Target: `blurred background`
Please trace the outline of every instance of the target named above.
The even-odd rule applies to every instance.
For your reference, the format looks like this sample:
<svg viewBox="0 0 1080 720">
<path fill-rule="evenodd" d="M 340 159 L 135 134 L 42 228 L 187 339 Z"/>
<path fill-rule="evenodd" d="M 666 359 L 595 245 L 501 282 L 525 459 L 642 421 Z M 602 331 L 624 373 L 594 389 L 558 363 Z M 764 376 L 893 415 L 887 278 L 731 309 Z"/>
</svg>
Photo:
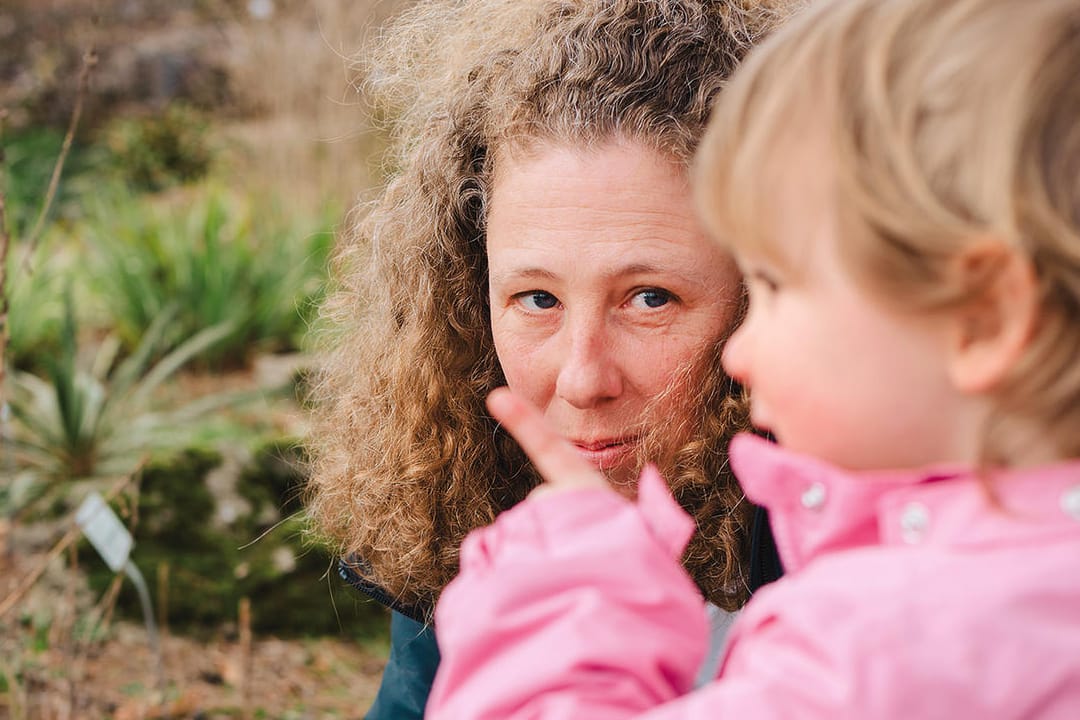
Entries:
<svg viewBox="0 0 1080 720">
<path fill-rule="evenodd" d="M 401 9 L 405 0 L 0 0 L 0 190 L 4 217 L 2 293 L 8 305 L 0 408 L 0 718 L 359 718 L 370 702 L 387 655 L 387 616 L 340 582 L 328 553 L 305 532 L 298 496 L 304 482 L 305 386 L 312 364 L 315 310 L 326 288 L 328 257 L 350 209 L 379 188 L 384 137 L 363 95 L 353 61 L 384 20 Z M 149 591 L 145 608 L 130 573 L 113 572 L 83 536 L 74 518 L 81 503 L 93 491 L 102 494 L 135 542 L 129 559 Z"/>
</svg>

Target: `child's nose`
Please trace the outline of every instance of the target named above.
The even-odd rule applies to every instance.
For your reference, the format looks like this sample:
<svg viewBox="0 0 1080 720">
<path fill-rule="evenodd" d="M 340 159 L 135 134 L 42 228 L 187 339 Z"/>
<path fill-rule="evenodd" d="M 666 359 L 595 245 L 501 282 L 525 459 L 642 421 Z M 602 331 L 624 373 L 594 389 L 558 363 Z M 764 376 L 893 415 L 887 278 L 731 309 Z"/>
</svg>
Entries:
<svg viewBox="0 0 1080 720">
<path fill-rule="evenodd" d="M 749 335 L 746 322 L 734 331 L 725 344 L 722 354 L 722 366 L 728 375 L 746 387 L 751 385 L 749 354 Z"/>
</svg>

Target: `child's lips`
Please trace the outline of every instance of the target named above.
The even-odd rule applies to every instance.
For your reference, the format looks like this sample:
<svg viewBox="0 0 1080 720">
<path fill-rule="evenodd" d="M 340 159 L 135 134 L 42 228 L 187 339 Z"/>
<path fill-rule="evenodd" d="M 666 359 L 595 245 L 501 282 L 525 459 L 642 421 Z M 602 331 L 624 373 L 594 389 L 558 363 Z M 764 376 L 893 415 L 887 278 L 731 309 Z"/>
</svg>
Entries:
<svg viewBox="0 0 1080 720">
<path fill-rule="evenodd" d="M 756 404 L 752 404 L 750 416 L 750 421 L 753 427 L 763 432 L 772 432 L 771 422 L 767 413 Z"/>
</svg>

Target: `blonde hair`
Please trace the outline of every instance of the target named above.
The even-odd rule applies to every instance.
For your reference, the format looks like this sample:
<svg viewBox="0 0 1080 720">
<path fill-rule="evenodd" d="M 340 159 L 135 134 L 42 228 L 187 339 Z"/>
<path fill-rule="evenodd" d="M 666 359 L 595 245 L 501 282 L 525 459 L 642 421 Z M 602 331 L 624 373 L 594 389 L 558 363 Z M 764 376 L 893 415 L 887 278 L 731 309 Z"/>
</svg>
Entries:
<svg viewBox="0 0 1080 720">
<path fill-rule="evenodd" d="M 727 89 L 712 118 L 696 162 L 694 191 L 711 227 L 727 244 L 778 253 L 760 212 L 798 141 L 792 134 L 810 129 L 829 159 L 822 181 L 831 183 L 841 229 L 841 256 L 858 281 L 884 298 L 914 310 L 943 310 L 977 297 L 986 276 L 959 283 L 949 269 L 961 254 L 989 238 L 1028 258 L 1040 283 L 1040 319 L 1028 352 L 996 395 L 997 413 L 985 436 L 984 455 L 988 464 L 1008 464 L 1011 446 L 1032 440 L 1018 437 L 1013 417 L 1035 422 L 1066 457 L 1080 454 L 1080 212 L 1080 3 L 1075 0 L 902 0 L 843 0 L 820 3 L 793 20 L 751 54 Z"/>
<path fill-rule="evenodd" d="M 368 84 L 393 122 L 396 172 L 378 199 L 341 243 L 334 270 L 338 285 L 322 311 L 335 331 L 316 392 L 317 406 L 309 513 L 340 552 L 361 557 L 367 577 L 402 602 L 429 608 L 458 568 L 458 547 L 465 534 L 523 498 L 538 479 L 514 442 L 497 427 L 484 408 L 485 395 L 504 381 L 492 343 L 487 303 L 485 220 L 489 186 L 499 150 L 540 140 L 587 147 L 618 137 L 630 138 L 688 164 L 719 88 L 749 46 L 786 13 L 781 0 L 563 0 L 556 2 L 513 0 L 443 0 L 422 3 L 400 17 L 384 38 Z M 740 562 L 745 550 L 746 503 L 725 465 L 727 437 L 746 425 L 744 405 L 709 356 L 709 370 L 690 373 L 703 381 L 692 397 L 699 429 L 681 450 L 669 450 L 673 489 L 700 522 L 686 561 L 707 596 L 729 609 L 745 599 Z"/>
</svg>

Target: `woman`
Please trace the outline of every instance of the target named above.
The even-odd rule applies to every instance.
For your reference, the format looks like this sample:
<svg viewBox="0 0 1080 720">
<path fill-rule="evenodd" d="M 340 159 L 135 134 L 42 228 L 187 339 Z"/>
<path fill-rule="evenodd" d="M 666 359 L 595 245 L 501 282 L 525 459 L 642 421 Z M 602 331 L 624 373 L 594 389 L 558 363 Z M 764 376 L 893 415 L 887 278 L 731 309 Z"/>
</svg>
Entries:
<svg viewBox="0 0 1080 720">
<path fill-rule="evenodd" d="M 457 570 L 459 545 L 465 534 L 523 498 L 539 480 L 523 455 L 487 414 L 483 398 L 504 383 L 543 408 L 548 420 L 626 494 L 644 461 L 656 462 L 699 527 L 683 561 L 706 597 L 722 611 L 735 611 L 748 597 L 751 576 L 748 558 L 753 512 L 727 470 L 724 450 L 731 435 L 747 425 L 738 388 L 719 371 L 719 349 L 741 310 L 742 294 L 734 266 L 706 240 L 691 207 L 685 171 L 720 86 L 751 43 L 785 14 L 783 2 L 656 0 L 424 2 L 401 17 L 381 43 L 385 51 L 372 85 L 396 103 L 397 171 L 385 191 L 340 250 L 337 269 L 340 286 L 327 303 L 326 316 L 339 331 L 322 378 L 310 512 L 351 562 L 343 569 L 352 582 L 394 608 L 391 660 L 372 717 L 419 717 L 438 658 L 426 625 L 438 595 Z"/>
</svg>

